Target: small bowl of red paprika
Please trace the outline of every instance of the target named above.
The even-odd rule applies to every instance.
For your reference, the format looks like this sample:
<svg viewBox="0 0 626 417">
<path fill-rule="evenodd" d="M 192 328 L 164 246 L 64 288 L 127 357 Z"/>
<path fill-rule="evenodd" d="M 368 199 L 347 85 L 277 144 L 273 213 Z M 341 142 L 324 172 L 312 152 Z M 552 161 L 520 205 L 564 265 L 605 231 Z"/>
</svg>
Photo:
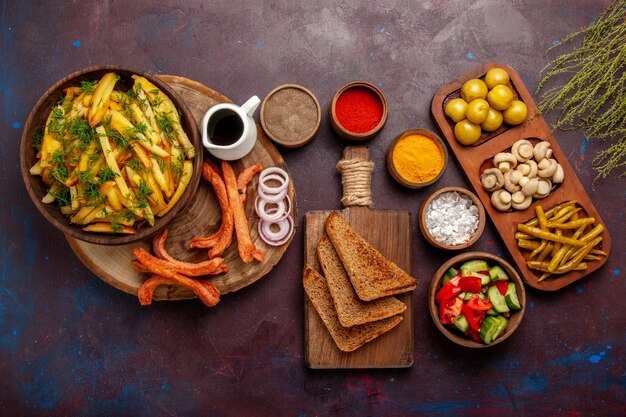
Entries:
<svg viewBox="0 0 626 417">
<path fill-rule="evenodd" d="M 387 120 L 387 101 L 381 90 L 372 84 L 364 81 L 355 81 L 345 85 L 336 92 L 330 105 L 330 116 L 331 124 L 338 135 L 345 139 L 353 141 L 367 141 L 376 136 L 383 128 Z"/>
</svg>

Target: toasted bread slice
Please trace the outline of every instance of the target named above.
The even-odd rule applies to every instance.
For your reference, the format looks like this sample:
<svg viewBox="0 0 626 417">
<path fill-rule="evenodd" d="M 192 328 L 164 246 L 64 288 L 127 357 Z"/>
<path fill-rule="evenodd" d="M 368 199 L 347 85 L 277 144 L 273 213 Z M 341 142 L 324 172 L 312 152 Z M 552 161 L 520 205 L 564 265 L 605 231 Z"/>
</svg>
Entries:
<svg viewBox="0 0 626 417">
<path fill-rule="evenodd" d="M 348 328 L 341 326 L 335 310 L 334 304 L 324 277 L 312 269 L 306 264 L 303 273 L 303 285 L 309 299 L 310 299 L 336 344 L 341 351 L 348 352 L 354 351 L 366 343 L 374 339 L 390 330 L 403 320 L 401 316 L 395 316 L 374 322 L 353 326 Z"/>
<path fill-rule="evenodd" d="M 342 326 L 349 327 L 379 320 L 401 313 L 407 308 L 405 304 L 392 296 L 382 298 L 369 302 L 365 302 L 359 299 L 354 289 L 339 257 L 328 237 L 323 237 L 317 245 L 317 254 L 336 309 L 337 315 Z"/>
<path fill-rule="evenodd" d="M 359 298 L 364 301 L 371 301 L 382 297 L 409 291 L 416 288 L 416 280 L 404 271 L 397 265 L 386 258 L 357 233 L 338 213 L 334 212 L 328 216 L 326 223 L 326 231 L 344 266 Z"/>
</svg>

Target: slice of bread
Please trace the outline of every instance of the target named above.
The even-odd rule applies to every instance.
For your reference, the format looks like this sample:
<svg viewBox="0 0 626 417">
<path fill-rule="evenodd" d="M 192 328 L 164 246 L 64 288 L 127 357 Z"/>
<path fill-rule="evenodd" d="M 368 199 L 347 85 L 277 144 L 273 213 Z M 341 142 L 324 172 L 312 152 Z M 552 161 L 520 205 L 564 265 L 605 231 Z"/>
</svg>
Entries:
<svg viewBox="0 0 626 417">
<path fill-rule="evenodd" d="M 325 278 L 307 265 L 305 265 L 303 273 L 303 285 L 308 297 L 317 311 L 336 344 L 341 351 L 348 352 L 354 351 L 363 345 L 390 330 L 403 320 L 401 316 L 396 316 L 373 322 L 354 326 L 348 328 L 341 326 Z"/>
<path fill-rule="evenodd" d="M 338 213 L 334 212 L 328 216 L 326 223 L 326 231 L 344 266 L 359 298 L 364 301 L 371 301 L 382 297 L 405 292 L 416 288 L 416 280 L 404 271 L 397 265 L 386 258 L 357 233 Z"/>
<path fill-rule="evenodd" d="M 360 301 L 354 289 L 339 257 L 328 237 L 323 237 L 318 244 L 317 253 L 329 290 L 334 302 L 338 318 L 342 326 L 349 327 L 379 320 L 401 313 L 407 308 L 405 304 L 392 296 L 382 298 L 369 302 Z"/>
</svg>

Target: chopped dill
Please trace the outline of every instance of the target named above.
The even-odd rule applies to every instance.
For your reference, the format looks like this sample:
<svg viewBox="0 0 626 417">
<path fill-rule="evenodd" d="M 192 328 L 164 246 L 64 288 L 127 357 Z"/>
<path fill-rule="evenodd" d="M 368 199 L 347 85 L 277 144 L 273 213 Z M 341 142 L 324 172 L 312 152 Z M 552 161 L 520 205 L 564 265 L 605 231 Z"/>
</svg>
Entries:
<svg viewBox="0 0 626 417">
<path fill-rule="evenodd" d="M 97 138 L 97 133 L 95 129 L 91 127 L 86 119 L 81 118 L 77 118 L 72 121 L 69 129 L 69 133 L 72 137 L 80 142 L 79 150 L 84 151 L 89 144 Z"/>
<path fill-rule="evenodd" d="M 101 169 L 98 174 L 99 179 L 100 177 L 100 182 L 103 183 L 112 180 L 114 180 L 117 175 L 111 168 L 107 167 L 102 169 Z"/>
<path fill-rule="evenodd" d="M 97 80 L 92 82 L 86 81 L 81 81 L 81 86 L 79 90 L 81 93 L 92 94 L 95 92 L 96 86 L 98 82 Z"/>
<path fill-rule="evenodd" d="M 60 207 L 63 206 L 67 206 L 71 204 L 71 200 L 69 188 L 63 187 L 56 192 L 48 191 L 55 199 L 56 204 Z"/>
<path fill-rule="evenodd" d="M 41 127 L 35 132 L 35 134 L 33 138 L 32 147 L 36 149 L 36 150 L 40 150 L 43 139 L 44 133 L 44 129 L 45 128 Z"/>
<path fill-rule="evenodd" d="M 141 163 L 138 159 L 134 158 L 133 158 L 126 163 L 126 166 L 130 167 L 133 171 L 137 172 L 141 172 L 143 169 L 143 167 Z"/>
</svg>

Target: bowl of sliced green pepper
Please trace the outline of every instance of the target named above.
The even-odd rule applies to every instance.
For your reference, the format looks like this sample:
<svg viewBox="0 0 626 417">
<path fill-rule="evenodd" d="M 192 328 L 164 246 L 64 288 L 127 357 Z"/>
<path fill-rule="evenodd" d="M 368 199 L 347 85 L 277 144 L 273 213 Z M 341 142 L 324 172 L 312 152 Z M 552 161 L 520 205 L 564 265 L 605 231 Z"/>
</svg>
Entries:
<svg viewBox="0 0 626 417">
<path fill-rule="evenodd" d="M 485 348 L 501 343 L 513 334 L 520 324 L 524 314 L 526 303 L 524 287 L 520 276 L 512 266 L 500 257 L 484 252 L 467 252 L 454 257 L 442 265 L 435 274 L 429 289 L 429 309 L 435 325 L 448 339 L 462 346 L 473 348 Z"/>
</svg>

